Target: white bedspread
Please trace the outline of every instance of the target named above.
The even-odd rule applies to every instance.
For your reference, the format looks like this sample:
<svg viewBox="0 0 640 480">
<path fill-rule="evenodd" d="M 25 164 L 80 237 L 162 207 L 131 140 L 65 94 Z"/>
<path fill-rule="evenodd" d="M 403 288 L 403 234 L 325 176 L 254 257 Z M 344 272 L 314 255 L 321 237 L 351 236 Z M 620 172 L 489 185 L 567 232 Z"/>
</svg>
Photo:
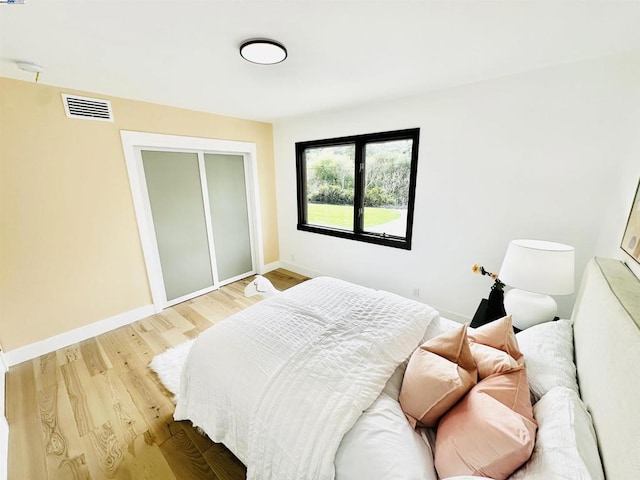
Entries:
<svg viewBox="0 0 640 480">
<path fill-rule="evenodd" d="M 268 480 L 333 479 L 335 455 L 341 440 L 362 413 L 378 396 L 396 367 L 418 346 L 428 325 L 438 313 L 430 307 L 386 292 L 379 292 L 330 278 L 316 278 L 240 312 L 203 333 L 194 344 L 183 370 L 179 401 L 174 415 L 177 420 L 188 419 L 201 428 L 215 441 L 225 443 L 248 467 L 247 478 Z"/>
</svg>

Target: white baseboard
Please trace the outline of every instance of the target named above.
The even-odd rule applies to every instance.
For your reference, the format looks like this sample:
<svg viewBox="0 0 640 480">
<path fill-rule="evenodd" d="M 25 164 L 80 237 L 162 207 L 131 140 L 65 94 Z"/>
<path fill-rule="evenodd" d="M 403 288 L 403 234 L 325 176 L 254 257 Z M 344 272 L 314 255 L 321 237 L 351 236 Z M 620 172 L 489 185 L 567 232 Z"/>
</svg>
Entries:
<svg viewBox="0 0 640 480">
<path fill-rule="evenodd" d="M 277 269 L 281 267 L 281 262 L 277 261 L 264 265 L 262 265 L 258 273 L 260 274 L 264 274 L 272 271 Z"/>
<path fill-rule="evenodd" d="M 279 267 L 293 272 L 302 275 L 312 278 L 320 276 L 327 275 L 326 274 L 292 263 L 281 261 Z"/>
<path fill-rule="evenodd" d="M 5 355 L 2 349 L 0 347 L 0 372 L 4 372 L 3 373 L 7 371 L 9 366 L 6 360 Z"/>
<path fill-rule="evenodd" d="M 154 314 L 155 310 L 153 305 L 148 305 L 138 308 L 64 333 L 6 352 L 5 355 L 6 362 L 9 367 L 54 351 L 85 340 L 134 322 Z"/>
</svg>

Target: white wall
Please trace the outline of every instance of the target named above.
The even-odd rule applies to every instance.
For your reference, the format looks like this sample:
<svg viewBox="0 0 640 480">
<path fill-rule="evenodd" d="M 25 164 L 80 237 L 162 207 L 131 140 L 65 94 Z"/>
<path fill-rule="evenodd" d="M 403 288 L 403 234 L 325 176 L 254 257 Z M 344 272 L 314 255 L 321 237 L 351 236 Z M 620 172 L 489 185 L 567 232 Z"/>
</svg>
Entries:
<svg viewBox="0 0 640 480">
<path fill-rule="evenodd" d="M 617 229 L 604 239 L 600 239 L 607 215 L 626 216 L 628 205 L 619 213 L 611 197 L 627 197 L 636 180 L 627 178 L 629 165 L 640 158 L 637 139 L 640 122 L 639 54 L 629 54 L 555 67 L 414 97 L 278 121 L 274 126 L 280 253 L 282 265 L 302 272 L 328 274 L 373 287 L 387 289 L 409 297 L 419 287 L 419 299 L 454 317 L 471 318 L 481 298 L 487 295 L 492 281 L 471 274 L 471 265 L 477 262 L 492 271 L 499 270 L 508 241 L 515 238 L 547 239 L 576 246 L 576 277 L 578 281 L 588 259 L 609 245 L 619 241 L 621 218 L 610 218 Z M 411 252 L 297 231 L 294 142 L 413 127 L 421 128 L 413 244 Z M 557 297 L 561 316 L 569 316 L 575 296 Z M 617 190 L 625 183 L 625 193 Z"/>
<path fill-rule="evenodd" d="M 635 121 L 629 121 L 626 126 L 625 137 L 629 138 L 626 144 L 627 149 L 620 153 L 622 164 L 622 168 L 617 169 L 616 175 L 612 180 L 611 194 L 609 199 L 598 245 L 597 255 L 621 259 L 626 262 L 636 275 L 640 278 L 640 264 L 620 248 L 621 241 L 634 197 L 640 178 L 640 120 L 640 101 L 638 101 L 640 86 L 640 62 L 637 62 L 633 79 L 635 90 L 635 102 L 630 95 L 630 105 L 629 112 Z"/>
</svg>

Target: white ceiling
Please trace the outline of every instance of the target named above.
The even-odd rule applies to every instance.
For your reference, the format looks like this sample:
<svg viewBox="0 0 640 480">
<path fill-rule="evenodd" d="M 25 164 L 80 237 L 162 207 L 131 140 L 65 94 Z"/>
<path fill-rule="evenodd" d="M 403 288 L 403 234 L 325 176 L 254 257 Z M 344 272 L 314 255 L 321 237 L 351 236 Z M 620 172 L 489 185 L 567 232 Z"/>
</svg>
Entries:
<svg viewBox="0 0 640 480">
<path fill-rule="evenodd" d="M 295 1 L 87 0 L 78 1 L 26 0 L 24 5 L 0 5 L 0 76 L 33 81 L 34 75 L 17 69 L 15 60 L 32 61 L 44 66 L 41 83 L 270 122 L 284 117 L 440 89 L 567 62 L 640 49 L 640 1 L 518 1 L 343 1 L 299 0 Z M 286 45 L 290 57 L 282 64 L 263 67 L 242 60 L 237 49 L 243 40 L 257 37 L 273 38 Z"/>
</svg>

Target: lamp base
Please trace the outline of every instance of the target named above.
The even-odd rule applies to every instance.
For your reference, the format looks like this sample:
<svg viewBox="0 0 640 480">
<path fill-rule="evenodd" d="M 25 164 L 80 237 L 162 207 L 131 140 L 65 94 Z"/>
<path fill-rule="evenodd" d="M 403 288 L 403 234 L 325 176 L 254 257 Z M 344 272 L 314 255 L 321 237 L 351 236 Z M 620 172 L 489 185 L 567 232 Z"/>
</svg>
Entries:
<svg viewBox="0 0 640 480">
<path fill-rule="evenodd" d="M 548 295 L 534 293 L 518 289 L 512 289 L 505 294 L 504 303 L 505 309 L 507 314 L 512 316 L 513 325 L 517 328 L 522 330 L 543 322 L 550 321 L 556 316 L 557 310 L 557 305 L 554 299 Z"/>
</svg>

